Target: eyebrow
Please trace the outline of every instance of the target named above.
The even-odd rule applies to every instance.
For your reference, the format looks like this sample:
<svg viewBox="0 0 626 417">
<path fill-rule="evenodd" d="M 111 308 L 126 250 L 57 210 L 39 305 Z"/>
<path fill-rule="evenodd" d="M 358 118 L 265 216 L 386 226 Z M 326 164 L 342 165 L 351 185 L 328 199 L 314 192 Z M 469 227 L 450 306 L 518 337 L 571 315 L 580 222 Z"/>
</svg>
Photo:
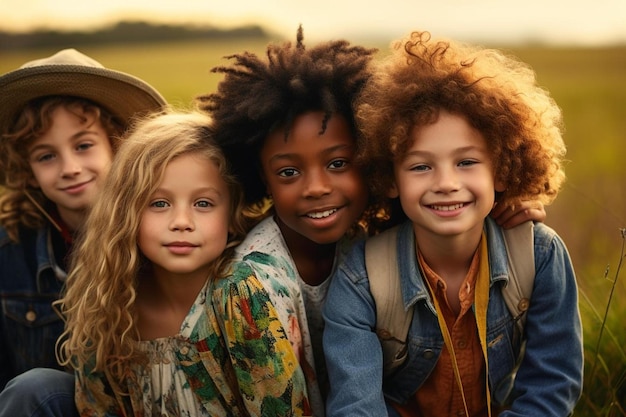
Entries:
<svg viewBox="0 0 626 417">
<path fill-rule="evenodd" d="M 221 197 L 224 195 L 218 188 L 211 186 L 209 187 L 205 187 L 194 190 L 194 194 L 200 194 L 207 193 L 211 192 L 215 194 L 219 197 Z M 153 195 L 158 194 L 156 193 L 160 192 L 167 194 L 170 194 L 175 192 L 171 190 L 160 186 L 154 191 Z"/>
<path fill-rule="evenodd" d="M 487 152 L 487 151 L 486 147 L 482 146 L 481 146 L 472 145 L 463 147 L 455 149 L 454 149 L 453 153 L 456 154 L 460 154 L 471 151 Z M 431 155 L 432 153 L 433 152 L 417 149 L 419 150 L 411 151 L 407 152 L 406 156 L 411 155 Z"/>
<path fill-rule="evenodd" d="M 337 151 L 347 149 L 354 148 L 355 145 L 351 144 L 339 144 L 334 146 L 333 146 L 323 150 L 322 153 L 324 155 L 331 154 Z M 296 154 L 292 153 L 283 153 L 281 154 L 276 154 L 270 158 L 270 162 L 275 161 L 286 159 L 293 159 Z"/>
</svg>

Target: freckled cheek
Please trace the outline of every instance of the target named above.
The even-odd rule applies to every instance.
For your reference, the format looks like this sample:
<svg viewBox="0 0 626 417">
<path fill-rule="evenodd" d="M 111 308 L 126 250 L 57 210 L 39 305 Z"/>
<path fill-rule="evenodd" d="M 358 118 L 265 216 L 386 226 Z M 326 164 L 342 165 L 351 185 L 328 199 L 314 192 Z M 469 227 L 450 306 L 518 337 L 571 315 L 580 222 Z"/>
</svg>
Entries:
<svg viewBox="0 0 626 417">
<path fill-rule="evenodd" d="M 109 174 L 111 166 L 110 164 L 103 166 L 100 170 L 100 176 L 103 178 L 107 178 L 105 177 Z"/>
<path fill-rule="evenodd" d="M 283 186 L 284 187 L 277 187 L 271 190 L 271 192 L 274 208 L 278 211 L 288 211 L 294 208 L 294 205 L 300 200 L 301 196 L 300 190 L 295 188 L 291 189 Z"/>
<path fill-rule="evenodd" d="M 154 223 L 150 221 L 149 216 L 145 214 L 142 214 L 140 221 L 139 227 L 137 233 L 137 239 L 140 240 L 145 239 L 146 235 L 151 233 L 150 232 L 150 228 L 149 226 Z"/>
<path fill-rule="evenodd" d="M 102 177 L 106 177 L 108 174 L 111 168 L 112 164 L 112 158 L 111 156 L 107 157 L 103 156 L 100 160 L 94 162 L 93 166 L 94 170 L 98 172 Z"/>
<path fill-rule="evenodd" d="M 197 220 L 197 224 L 203 224 L 204 233 L 209 236 L 213 236 L 213 239 L 226 242 L 228 238 L 229 230 L 230 226 L 232 222 L 232 218 L 229 213 L 221 213 L 220 215 L 213 218 L 205 218 Z"/>
<path fill-rule="evenodd" d="M 138 233 L 137 240 L 137 246 L 139 249 L 139 251 L 145 255 L 146 251 L 150 249 L 146 247 L 146 239 L 148 238 L 142 230 L 141 229 Z"/>
</svg>

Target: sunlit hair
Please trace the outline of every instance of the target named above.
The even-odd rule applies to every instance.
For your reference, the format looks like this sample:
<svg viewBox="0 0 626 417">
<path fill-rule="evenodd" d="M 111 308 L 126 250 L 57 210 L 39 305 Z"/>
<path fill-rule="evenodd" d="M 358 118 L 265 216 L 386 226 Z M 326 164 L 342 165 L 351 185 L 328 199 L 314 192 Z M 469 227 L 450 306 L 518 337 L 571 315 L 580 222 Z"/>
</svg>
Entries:
<svg viewBox="0 0 626 417">
<path fill-rule="evenodd" d="M 29 195 L 42 209 L 49 209 L 53 204 L 39 189 L 32 186 L 34 178 L 29 162 L 28 150 L 35 140 L 47 132 L 52 124 L 52 113 L 61 106 L 75 116 L 87 127 L 99 120 L 108 136 L 114 151 L 118 146 L 119 138 L 127 125 L 116 119 L 107 111 L 89 100 L 67 96 L 47 96 L 30 101 L 22 110 L 15 123 L 0 139 L 0 176 L 3 180 L 3 188 L 0 192 L 0 223 L 6 230 L 11 240 L 18 242 L 19 226 L 36 229 L 46 224 L 44 215 L 29 198 Z"/>
<path fill-rule="evenodd" d="M 266 57 L 247 52 L 226 57 L 234 61 L 233 65 L 216 67 L 211 71 L 224 74 L 224 78 L 218 85 L 216 93 L 199 96 L 197 102 L 199 109 L 212 113 L 216 125 L 217 133 L 216 138 L 224 147 L 235 173 L 243 184 L 246 202 L 253 205 L 265 203 L 266 189 L 261 176 L 260 150 L 266 138 L 277 129 L 284 129 L 286 141 L 293 123 L 298 116 L 308 112 L 319 111 L 325 113 L 320 128 L 320 135 L 325 131 L 327 122 L 333 114 L 340 114 L 345 118 L 353 134 L 357 134 L 354 122 L 353 102 L 369 75 L 369 64 L 377 50 L 351 45 L 344 40 L 326 42 L 307 49 L 304 45 L 302 27 L 297 30 L 296 43 L 270 44 L 267 48 Z"/>
<path fill-rule="evenodd" d="M 138 348 L 139 337 L 136 320 L 135 300 L 139 276 L 149 277 L 150 263 L 141 253 L 137 243 L 139 227 L 144 210 L 149 204 L 151 197 L 160 184 L 168 163 L 182 155 L 194 154 L 203 157 L 216 166 L 229 191 L 230 205 L 230 221 L 227 247 L 222 256 L 213 262 L 209 277 L 215 279 L 225 274 L 235 246 L 244 238 L 246 227 L 242 214 L 243 195 L 239 184 L 229 172 L 228 165 L 220 149 L 213 140 L 214 132 L 209 116 L 197 113 L 180 113 L 172 111 L 141 121 L 121 145 L 99 196 L 88 216 L 84 229 L 75 246 L 65 294 L 56 305 L 66 317 L 66 329 L 61 338 L 62 342 L 59 353 L 59 362 L 79 369 L 89 363 L 94 366 L 93 370 L 103 372 L 116 390 L 132 362 L 144 363 L 145 357 Z"/>
<path fill-rule="evenodd" d="M 410 135 L 412 128 L 434 123 L 441 109 L 462 116 L 485 137 L 495 169 L 495 179 L 505 184 L 507 190 L 497 197 L 499 202 L 514 204 L 522 199 L 536 199 L 548 205 L 555 198 L 565 178 L 562 168 L 565 147 L 562 137 L 563 125 L 561 111 L 547 91 L 538 86 L 534 71 L 526 64 L 497 50 L 468 45 L 452 41 L 432 41 L 429 32 L 412 32 L 409 37 L 395 42 L 392 53 L 380 62 L 358 102 L 357 123 L 364 137 L 358 161 L 366 168 L 367 181 L 374 196 L 384 198 L 393 180 L 393 162 L 403 157 L 412 144 Z"/>
</svg>

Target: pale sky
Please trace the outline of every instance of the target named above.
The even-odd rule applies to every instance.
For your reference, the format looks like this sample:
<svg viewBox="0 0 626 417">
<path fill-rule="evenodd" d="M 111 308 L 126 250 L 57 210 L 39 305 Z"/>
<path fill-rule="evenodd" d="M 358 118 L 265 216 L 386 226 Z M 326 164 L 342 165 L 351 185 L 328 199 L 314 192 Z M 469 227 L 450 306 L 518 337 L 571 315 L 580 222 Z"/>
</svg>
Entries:
<svg viewBox="0 0 626 417">
<path fill-rule="evenodd" d="M 306 38 L 318 40 L 342 38 L 357 41 L 380 35 L 390 40 L 403 36 L 412 30 L 427 30 L 436 36 L 454 37 L 460 40 L 503 43 L 537 41 L 554 44 L 591 45 L 626 42 L 626 0 L 367 0 L 167 0 L 0 0 L 0 30 L 23 30 L 40 27 L 74 29 L 92 28 L 122 19 L 154 20 L 167 23 L 193 22 L 227 28 L 250 23 L 258 24 L 291 39 L 299 23 L 303 23 Z"/>
</svg>

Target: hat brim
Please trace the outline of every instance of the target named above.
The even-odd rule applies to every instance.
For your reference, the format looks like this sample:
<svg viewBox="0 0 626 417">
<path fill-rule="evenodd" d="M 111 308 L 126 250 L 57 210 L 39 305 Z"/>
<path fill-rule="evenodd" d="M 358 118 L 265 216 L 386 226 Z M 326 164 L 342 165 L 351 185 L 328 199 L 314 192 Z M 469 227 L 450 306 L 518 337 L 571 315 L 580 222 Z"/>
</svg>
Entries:
<svg viewBox="0 0 626 417">
<path fill-rule="evenodd" d="M 0 78 L 0 131 L 5 132 L 11 128 L 23 108 L 30 100 L 51 95 L 63 95 L 79 97 L 88 99 L 99 105 L 118 118 L 126 126 L 132 118 L 161 109 L 166 105 L 166 101 L 153 87 L 136 77 L 117 71 L 101 68 L 72 65 L 43 65 L 35 67 L 25 68 L 8 73 Z"/>
</svg>

